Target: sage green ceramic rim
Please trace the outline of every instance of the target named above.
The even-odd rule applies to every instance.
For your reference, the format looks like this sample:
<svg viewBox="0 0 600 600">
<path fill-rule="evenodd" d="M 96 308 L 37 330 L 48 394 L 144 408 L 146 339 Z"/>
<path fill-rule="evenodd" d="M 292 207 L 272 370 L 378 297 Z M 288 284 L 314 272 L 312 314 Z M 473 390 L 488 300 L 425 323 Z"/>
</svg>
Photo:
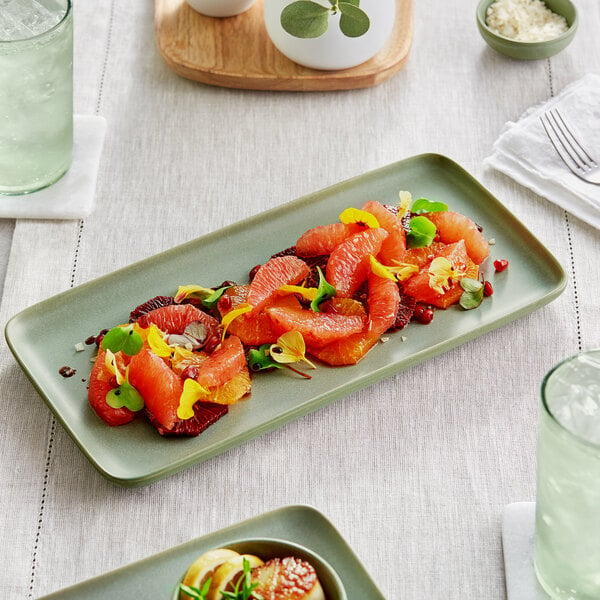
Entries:
<svg viewBox="0 0 600 600">
<path fill-rule="evenodd" d="M 302 545 L 286 540 L 274 538 L 249 538 L 236 540 L 219 546 L 244 554 L 253 554 L 265 561 L 275 558 L 282 558 L 292 556 L 304 560 L 312 565 L 323 588 L 327 600 L 348 600 L 344 586 L 339 576 L 333 568 L 325 559 L 315 552 Z M 173 591 L 171 600 L 180 600 L 179 582 Z"/>
<path fill-rule="evenodd" d="M 497 0 L 480 0 L 476 13 L 477 24 L 481 35 L 491 48 L 511 58 L 526 60 L 539 60 L 556 55 L 569 45 L 573 39 L 578 26 L 578 16 L 576 6 L 569 0 L 544 0 L 549 9 L 565 18 L 569 27 L 567 31 L 554 39 L 541 42 L 521 42 L 498 34 L 490 30 L 486 23 L 487 8 Z"/>
<path fill-rule="evenodd" d="M 545 376 L 542 382 L 541 389 L 541 408 L 552 421 L 561 431 L 563 435 L 570 439 L 576 444 L 590 449 L 597 453 L 600 453 L 600 445 L 585 439 L 570 431 L 557 419 L 548 405 L 547 394 L 547 387 L 552 378 L 559 373 L 562 367 L 584 355 L 593 355 L 600 359 L 600 348 L 580 352 L 565 359 L 553 367 Z"/>
</svg>

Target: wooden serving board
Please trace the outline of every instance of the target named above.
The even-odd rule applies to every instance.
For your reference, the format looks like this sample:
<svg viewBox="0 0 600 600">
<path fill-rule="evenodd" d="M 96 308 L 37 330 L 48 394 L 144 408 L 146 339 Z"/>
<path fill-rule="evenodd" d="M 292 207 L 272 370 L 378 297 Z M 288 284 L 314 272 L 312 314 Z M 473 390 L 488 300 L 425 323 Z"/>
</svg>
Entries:
<svg viewBox="0 0 600 600">
<path fill-rule="evenodd" d="M 323 71 L 306 68 L 291 61 L 277 50 L 268 36 L 263 20 L 263 0 L 259 0 L 246 12 L 235 17 L 217 18 L 203 16 L 192 9 L 185 0 L 155 0 L 155 28 L 158 49 L 168 66 L 179 75 L 192 80 L 223 87 L 259 90 L 316 91 L 345 90 L 374 86 L 388 79 L 401 69 L 408 57 L 412 40 L 412 0 L 397 0 L 397 11 L 394 29 L 387 43 L 376 56 L 359 66 L 339 71 Z"/>
</svg>

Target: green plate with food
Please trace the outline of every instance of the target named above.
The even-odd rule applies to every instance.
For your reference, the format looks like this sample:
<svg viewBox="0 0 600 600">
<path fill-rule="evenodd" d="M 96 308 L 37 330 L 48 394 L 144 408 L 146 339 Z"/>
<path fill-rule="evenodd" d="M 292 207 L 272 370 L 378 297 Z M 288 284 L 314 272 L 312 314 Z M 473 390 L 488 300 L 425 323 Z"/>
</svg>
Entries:
<svg viewBox="0 0 600 600">
<path fill-rule="evenodd" d="M 441 155 L 424 154 L 378 169 L 258 215 L 65 292 L 22 311 L 8 322 L 5 335 L 13 354 L 54 415 L 99 472 L 112 481 L 129 486 L 148 484 L 212 457 L 338 399 L 523 316 L 555 299 L 567 285 L 563 269 L 545 247 L 483 186 L 456 163 Z"/>
</svg>

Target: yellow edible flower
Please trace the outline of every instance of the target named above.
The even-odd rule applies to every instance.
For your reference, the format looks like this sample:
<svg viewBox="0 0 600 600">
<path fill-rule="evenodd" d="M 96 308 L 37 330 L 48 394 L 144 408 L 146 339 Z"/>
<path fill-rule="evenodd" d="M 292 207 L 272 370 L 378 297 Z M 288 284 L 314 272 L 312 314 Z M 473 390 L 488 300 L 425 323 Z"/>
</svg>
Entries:
<svg viewBox="0 0 600 600">
<path fill-rule="evenodd" d="M 252 306 L 247 303 L 241 303 L 238 307 L 232 310 L 225 315 L 222 319 L 221 323 L 223 327 L 222 338 L 223 340 L 225 337 L 226 331 L 231 322 L 241 315 L 249 312 L 252 310 Z"/>
<path fill-rule="evenodd" d="M 318 288 L 308 288 L 300 286 L 290 285 L 283 285 L 278 288 L 278 292 L 286 294 L 298 294 L 311 301 L 314 300 L 318 293 Z"/>
<path fill-rule="evenodd" d="M 179 287 L 176 294 L 174 298 L 175 303 L 179 303 L 186 299 L 191 297 L 196 298 L 203 300 L 212 294 L 214 290 L 210 288 L 206 288 L 198 285 L 184 285 Z"/>
<path fill-rule="evenodd" d="M 391 279 L 397 281 L 404 281 L 419 271 L 419 268 L 415 265 L 408 263 L 403 263 L 399 261 L 394 261 L 397 265 L 388 266 L 384 265 L 377 260 L 373 255 L 370 255 L 370 263 L 372 272 L 381 277 Z"/>
<path fill-rule="evenodd" d="M 398 219 L 402 219 L 408 212 L 412 204 L 412 196 L 410 192 L 403 190 L 399 192 L 399 200 Z"/>
<path fill-rule="evenodd" d="M 370 228 L 379 228 L 380 224 L 375 216 L 368 212 L 363 210 L 351 207 L 344 210 L 339 216 L 340 221 L 345 224 L 353 224 L 351 223 L 363 224 Z"/>
<path fill-rule="evenodd" d="M 121 385 L 126 379 L 126 374 L 123 374 L 119 369 L 117 365 L 116 358 L 113 352 L 107 349 L 105 355 L 105 364 L 110 373 L 115 376 L 118 385 Z"/>
<path fill-rule="evenodd" d="M 429 286 L 435 291 L 441 294 L 448 292 L 451 286 L 456 282 L 465 276 L 465 272 L 459 269 L 456 269 L 448 259 L 444 257 L 436 257 L 431 263 L 429 267 Z"/>
<path fill-rule="evenodd" d="M 152 324 L 149 329 L 147 340 L 151 350 L 157 355 L 161 357 L 170 357 L 174 349 L 164 341 L 163 336 L 160 330 L 156 325 Z"/>
<path fill-rule="evenodd" d="M 191 419 L 194 415 L 193 405 L 199 400 L 209 395 L 209 391 L 193 379 L 189 378 L 185 379 L 182 393 L 180 397 L 179 404 L 177 410 L 177 417 L 183 420 Z"/>
<path fill-rule="evenodd" d="M 269 349 L 271 357 L 277 362 L 283 364 L 304 361 L 314 369 L 316 369 L 315 365 L 305 357 L 306 348 L 303 336 L 299 331 L 292 330 L 285 333 L 277 339 L 276 344 L 272 344 Z"/>
</svg>

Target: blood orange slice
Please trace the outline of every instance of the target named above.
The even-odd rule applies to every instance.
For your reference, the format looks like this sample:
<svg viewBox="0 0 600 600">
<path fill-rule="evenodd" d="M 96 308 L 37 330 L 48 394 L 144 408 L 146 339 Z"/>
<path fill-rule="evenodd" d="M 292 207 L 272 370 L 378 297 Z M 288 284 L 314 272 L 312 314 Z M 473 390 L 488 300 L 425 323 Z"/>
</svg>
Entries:
<svg viewBox="0 0 600 600">
<path fill-rule="evenodd" d="M 317 256 L 330 254 L 335 248 L 338 245 L 347 238 L 364 229 L 362 225 L 355 223 L 346 224 L 342 223 L 332 223 L 318 226 L 307 231 L 300 237 L 296 243 L 296 251 L 299 256 Z"/>
<path fill-rule="evenodd" d="M 396 214 L 391 213 L 384 205 L 377 201 L 372 200 L 367 202 L 362 206 L 364 210 L 374 215 L 377 219 L 381 227 L 385 229 L 389 234 L 382 244 L 378 257 L 384 264 L 391 265 L 395 261 L 401 261 L 406 250 L 406 242 L 405 233 L 401 223 Z"/>
<path fill-rule="evenodd" d="M 362 331 L 365 325 L 365 319 L 361 316 L 349 316 L 331 313 L 316 313 L 309 310 L 303 310 L 281 307 L 269 307 L 266 312 L 272 320 L 273 324 L 280 334 L 293 330 L 299 331 L 303 336 L 307 347 L 320 347 L 333 341 L 341 339 L 357 332 Z"/>
<path fill-rule="evenodd" d="M 278 288 L 284 285 L 295 285 L 305 279 L 309 274 L 310 270 L 307 264 L 302 260 L 294 256 L 280 256 L 271 259 L 259 268 L 250 285 L 247 298 L 247 302 L 253 307 L 252 313 L 257 313 L 275 297 L 276 297 Z"/>
<path fill-rule="evenodd" d="M 326 276 L 327 281 L 336 288 L 338 297 L 351 297 L 368 275 L 370 268 L 368 257 L 371 253 L 376 256 L 379 252 L 384 240 L 389 236 L 384 228 L 371 228 L 358 233 L 340 243 L 331 254 L 327 263 Z"/>
<path fill-rule="evenodd" d="M 481 264 L 489 254 L 489 244 L 475 223 L 470 219 L 462 214 L 451 211 L 429 213 L 426 215 L 429 220 L 435 224 L 438 230 L 440 240 L 445 243 L 453 243 L 463 239 L 465 243 L 468 254 L 475 264 Z"/>
<path fill-rule="evenodd" d="M 106 395 L 114 387 L 111 382 L 113 377 L 105 363 L 106 352 L 101 350 L 97 356 L 89 378 L 88 399 L 91 406 L 98 416 L 106 423 L 111 426 L 116 426 L 125 424 L 130 422 L 135 418 L 135 413 L 125 407 L 121 408 L 113 408 L 106 403 Z"/>
<path fill-rule="evenodd" d="M 221 386 L 243 370 L 246 365 L 246 361 L 244 349 L 239 338 L 235 336 L 228 336 L 220 346 L 199 365 L 197 375 L 194 377 L 199 384 L 207 388 Z"/>
</svg>

